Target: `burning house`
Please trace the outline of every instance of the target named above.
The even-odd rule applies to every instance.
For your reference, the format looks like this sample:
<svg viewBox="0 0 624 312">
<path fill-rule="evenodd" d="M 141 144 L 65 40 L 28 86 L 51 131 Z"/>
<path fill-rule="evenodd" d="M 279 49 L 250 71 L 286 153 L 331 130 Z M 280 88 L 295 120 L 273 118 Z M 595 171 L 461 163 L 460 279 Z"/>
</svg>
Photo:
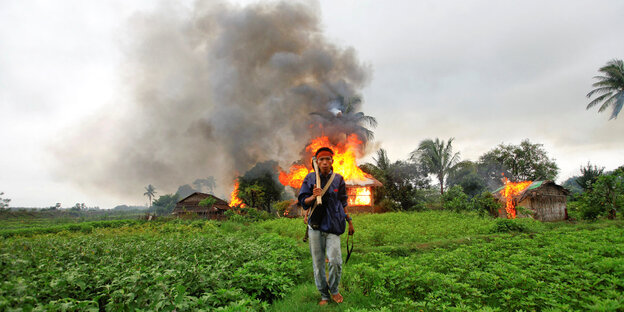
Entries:
<svg viewBox="0 0 624 312">
<path fill-rule="evenodd" d="M 526 217 L 532 216 L 534 219 L 542 221 L 558 221 L 567 219 L 567 197 L 569 191 L 551 181 L 526 181 L 517 183 L 506 182 L 505 186 L 498 189 L 494 192 L 494 196 L 500 201 L 505 204 L 505 208 L 499 210 L 499 217 L 505 218 Z M 517 207 L 522 207 L 528 210 L 526 214 L 521 211 L 517 212 Z"/>
<path fill-rule="evenodd" d="M 373 192 L 375 187 L 382 186 L 382 183 L 360 169 L 356 163 L 356 155 L 363 143 L 355 134 L 346 137 L 346 142 L 336 144 L 332 144 L 327 136 L 321 136 L 312 140 L 310 144 L 306 147 L 306 155 L 302 163 L 311 164 L 311 156 L 319 147 L 330 147 L 335 152 L 334 157 L 333 170 L 343 176 L 345 180 L 348 199 L 349 212 L 372 212 L 374 208 L 374 201 Z M 307 166 L 299 163 L 291 166 L 288 172 L 280 170 L 279 179 L 283 185 L 292 187 L 295 194 L 298 194 L 302 181 L 309 172 L 312 172 L 312 166 Z M 287 216 L 301 216 L 301 207 L 297 207 L 295 202 L 287 212 Z"/>
<path fill-rule="evenodd" d="M 181 200 L 177 203 L 173 211 L 173 215 L 180 217 L 184 217 L 197 216 L 210 219 L 220 219 L 223 217 L 223 213 L 230 208 L 227 202 L 210 194 L 196 192 Z M 199 203 L 207 198 L 212 198 L 216 201 L 212 206 L 208 207 L 200 206 Z"/>
<path fill-rule="evenodd" d="M 373 212 L 374 208 L 374 198 L 373 194 L 374 188 L 382 186 L 382 183 L 375 179 L 370 175 L 366 175 L 362 180 L 345 180 L 348 198 L 349 212 Z"/>
</svg>

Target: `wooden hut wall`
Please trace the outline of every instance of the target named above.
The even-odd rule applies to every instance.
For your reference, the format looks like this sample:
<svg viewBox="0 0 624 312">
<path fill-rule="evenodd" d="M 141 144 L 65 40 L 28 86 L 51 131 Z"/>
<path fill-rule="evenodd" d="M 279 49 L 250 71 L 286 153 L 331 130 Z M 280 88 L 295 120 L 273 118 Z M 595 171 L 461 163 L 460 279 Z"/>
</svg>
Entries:
<svg viewBox="0 0 624 312">
<path fill-rule="evenodd" d="M 558 221 L 566 219 L 567 199 L 566 195 L 563 194 L 559 188 L 552 186 L 544 186 L 537 190 L 520 203 L 519 205 L 530 209 L 534 211 L 534 218 L 541 221 Z"/>
</svg>

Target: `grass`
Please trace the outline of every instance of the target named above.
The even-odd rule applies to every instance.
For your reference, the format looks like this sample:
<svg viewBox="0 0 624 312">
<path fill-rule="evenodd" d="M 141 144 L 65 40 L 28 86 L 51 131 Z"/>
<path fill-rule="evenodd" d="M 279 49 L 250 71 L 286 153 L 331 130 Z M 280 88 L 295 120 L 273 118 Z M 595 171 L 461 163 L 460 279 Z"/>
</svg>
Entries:
<svg viewBox="0 0 624 312">
<path fill-rule="evenodd" d="M 0 310 L 8 309 L 21 300 L 32 306 L 42 304 L 52 310 L 66 306 L 78 312 L 103 303 L 118 309 L 135 302 L 144 302 L 154 308 L 161 303 L 181 311 L 193 310 L 208 304 L 225 308 L 230 311 L 351 311 L 476 310 L 501 307 L 505 310 L 541 310 L 540 304 L 556 310 L 624 310 L 624 282 L 624 240 L 624 221 L 572 222 L 543 223 L 527 219 L 511 221 L 442 211 L 423 212 L 354 215 L 355 249 L 349 263 L 343 265 L 341 292 L 345 299 L 344 303 L 318 307 L 320 296 L 314 284 L 308 244 L 303 242 L 305 226 L 301 219 L 279 219 L 248 223 L 198 220 L 110 221 L 53 224 L 42 220 L 35 226 L 16 227 L 0 230 L 0 262 L 5 264 L 0 287 Z M 208 285 L 221 285 L 207 292 L 194 286 L 196 278 Z M 346 236 L 342 235 L 343 259 L 346 258 Z M 108 283 L 122 283 L 116 288 L 104 289 Z M 18 224 L 16 220 L 0 220 L 0 224 Z M 139 285 L 128 279 L 139 278 Z M 98 300 L 90 291 L 100 293 Z M 189 275 L 191 267 L 198 272 Z M 510 305 L 504 298 L 516 301 Z M 550 293 L 559 286 L 559 292 Z M 38 293 L 47 295 L 38 299 Z"/>
</svg>

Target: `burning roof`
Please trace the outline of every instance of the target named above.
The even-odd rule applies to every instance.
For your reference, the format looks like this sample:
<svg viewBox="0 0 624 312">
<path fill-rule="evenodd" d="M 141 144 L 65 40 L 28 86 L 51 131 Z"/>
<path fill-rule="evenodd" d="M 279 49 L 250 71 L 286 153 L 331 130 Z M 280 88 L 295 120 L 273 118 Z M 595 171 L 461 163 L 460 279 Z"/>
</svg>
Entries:
<svg viewBox="0 0 624 312">
<path fill-rule="evenodd" d="M 505 179 L 505 185 L 499 188 L 493 192 L 493 196 L 506 204 L 505 209 L 507 218 L 516 218 L 516 206 L 529 198 L 539 200 L 540 196 L 537 195 L 540 193 L 549 193 L 553 191 L 546 191 L 542 192 L 542 190 L 550 190 L 554 189 L 558 193 L 564 195 L 563 199 L 556 200 L 565 202 L 565 195 L 569 194 L 569 191 L 549 180 L 545 181 L 535 181 L 511 182 Z M 559 196 L 555 194 L 541 194 L 544 198 L 548 197 Z"/>
<path fill-rule="evenodd" d="M 356 159 L 362 148 L 364 143 L 354 134 L 347 136 L 344 142 L 333 144 L 327 136 L 321 136 L 314 139 L 306 146 L 304 155 L 301 161 L 293 165 L 286 171 L 280 169 L 279 179 L 282 184 L 297 189 L 300 187 L 303 180 L 308 173 L 312 171 L 311 161 L 312 157 L 317 150 L 322 147 L 330 147 L 334 152 L 333 160 L 334 158 L 333 168 L 335 172 L 342 175 L 347 185 L 356 186 L 381 186 L 382 184 L 371 176 L 360 169 L 357 165 Z"/>
<path fill-rule="evenodd" d="M 519 193 L 512 196 L 519 202 L 523 201 L 526 198 L 537 192 L 539 188 L 546 186 L 553 186 L 560 189 L 567 195 L 569 194 L 569 191 L 563 187 L 550 180 L 543 181 L 527 181 L 531 182 L 526 188 L 522 189 Z M 494 197 L 500 200 L 504 198 L 504 197 L 501 193 L 505 186 L 501 186 L 500 188 L 496 189 L 493 193 Z"/>
<path fill-rule="evenodd" d="M 372 187 L 377 187 L 382 186 L 382 183 L 360 169 L 357 165 L 356 159 L 364 145 L 363 141 L 359 139 L 357 135 L 351 134 L 343 141 L 336 144 L 331 142 L 328 136 L 321 136 L 314 139 L 306 146 L 304 155 L 302 160 L 292 166 L 286 171 L 280 169 L 279 180 L 283 185 L 292 187 L 293 189 L 298 190 L 307 174 L 313 171 L 311 167 L 304 164 L 311 164 L 312 155 L 321 147 L 330 147 L 334 152 L 334 157 L 333 170 L 344 177 L 347 188 L 348 202 L 349 206 L 373 206 Z"/>
</svg>

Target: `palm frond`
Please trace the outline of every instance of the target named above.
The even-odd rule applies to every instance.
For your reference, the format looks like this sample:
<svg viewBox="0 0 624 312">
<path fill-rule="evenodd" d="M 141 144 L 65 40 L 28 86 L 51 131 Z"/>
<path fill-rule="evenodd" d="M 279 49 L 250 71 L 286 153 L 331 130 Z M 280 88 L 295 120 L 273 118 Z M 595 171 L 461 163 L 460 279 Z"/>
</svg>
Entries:
<svg viewBox="0 0 624 312">
<path fill-rule="evenodd" d="M 593 87 L 612 87 L 617 88 L 621 83 L 614 79 L 608 79 L 600 81 L 599 81 L 592 84 Z"/>
<path fill-rule="evenodd" d="M 363 123 L 368 124 L 370 127 L 375 128 L 376 128 L 378 124 L 376 119 L 375 117 L 363 115 L 360 119 Z"/>
<path fill-rule="evenodd" d="M 591 85 L 596 88 L 592 90 L 586 95 L 589 98 L 597 94 L 598 96 L 588 104 L 586 108 L 589 109 L 602 103 L 597 111 L 600 113 L 612 106 L 613 110 L 610 119 L 615 119 L 621 110 L 624 102 L 624 61 L 616 59 L 612 59 L 599 69 L 600 75 L 593 78 L 598 80 Z"/>
<path fill-rule="evenodd" d="M 363 129 L 365 134 L 368 141 L 370 141 L 374 140 L 375 136 L 374 137 L 374 132 L 366 128 L 363 128 L 362 126 L 362 130 Z"/>
<path fill-rule="evenodd" d="M 611 95 L 611 93 L 607 93 L 609 94 L 604 94 L 598 97 L 589 103 L 586 108 L 587 110 L 591 108 L 596 105 L 602 101 L 607 97 Z"/>
<path fill-rule="evenodd" d="M 383 149 L 379 149 L 377 152 L 377 158 L 373 158 L 374 162 L 375 160 L 376 165 L 379 169 L 386 170 L 390 165 L 390 161 L 387 155 L 387 152 Z"/>
<path fill-rule="evenodd" d="M 608 86 L 610 87 L 605 87 L 597 88 L 591 91 L 587 94 L 587 98 L 589 98 L 596 93 L 598 93 L 598 95 L 602 95 L 606 93 L 611 93 L 609 92 L 617 91 L 617 89 L 616 87 Z"/>
<path fill-rule="evenodd" d="M 613 80 L 617 82 L 621 82 L 624 81 L 624 75 L 619 68 L 612 68 L 614 67 L 610 68 L 606 72 L 611 79 L 609 80 Z"/>
<path fill-rule="evenodd" d="M 609 120 L 617 118 L 618 115 L 622 109 L 622 108 L 624 104 L 624 90 L 617 95 L 617 100 L 615 104 L 614 105 L 612 114 Z"/>
<path fill-rule="evenodd" d="M 599 109 L 598 112 L 602 112 L 605 110 L 615 102 L 617 97 L 617 94 L 615 94 L 609 98 L 603 102 L 603 103 Z"/>
</svg>

